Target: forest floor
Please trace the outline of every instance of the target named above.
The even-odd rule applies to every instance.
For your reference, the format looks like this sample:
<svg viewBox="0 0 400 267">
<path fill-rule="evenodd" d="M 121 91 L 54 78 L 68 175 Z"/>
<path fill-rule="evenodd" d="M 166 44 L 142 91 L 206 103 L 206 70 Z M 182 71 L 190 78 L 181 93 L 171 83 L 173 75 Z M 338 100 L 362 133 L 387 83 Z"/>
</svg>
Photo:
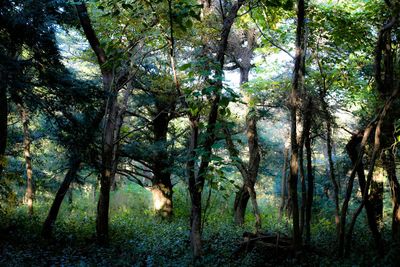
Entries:
<svg viewBox="0 0 400 267">
<path fill-rule="evenodd" d="M 193 266 L 189 243 L 188 203 L 183 194 L 175 193 L 175 214 L 172 220 L 164 220 L 154 216 L 148 204 L 148 192 L 134 193 L 122 190 L 113 194 L 110 218 L 110 244 L 106 248 L 95 244 L 95 200 L 83 194 L 76 195 L 72 204 L 64 203 L 55 227 L 53 241 L 45 241 L 40 236 L 41 227 L 51 202 L 35 207 L 35 216 L 29 218 L 25 207 L 18 207 L 0 216 L 0 266 Z M 246 215 L 247 224 L 243 227 L 233 226 L 232 213 L 221 204 L 222 200 L 216 197 L 207 217 L 203 234 L 204 257 L 195 265 L 202 266 L 387 266 L 394 262 L 400 263 L 397 258 L 400 253 L 389 253 L 385 259 L 378 259 L 372 246 L 368 229 L 356 229 L 353 253 L 348 259 L 338 261 L 334 254 L 335 236 L 335 228 L 331 221 L 321 218 L 314 225 L 312 230 L 313 238 L 311 247 L 295 257 L 290 253 L 274 248 L 252 247 L 238 252 L 243 242 L 243 233 L 253 230 L 253 219 L 250 213 Z M 262 208 L 263 218 L 263 230 L 270 233 L 279 233 L 283 236 L 289 233 L 288 223 L 278 221 L 276 208 L 267 208 Z"/>
</svg>

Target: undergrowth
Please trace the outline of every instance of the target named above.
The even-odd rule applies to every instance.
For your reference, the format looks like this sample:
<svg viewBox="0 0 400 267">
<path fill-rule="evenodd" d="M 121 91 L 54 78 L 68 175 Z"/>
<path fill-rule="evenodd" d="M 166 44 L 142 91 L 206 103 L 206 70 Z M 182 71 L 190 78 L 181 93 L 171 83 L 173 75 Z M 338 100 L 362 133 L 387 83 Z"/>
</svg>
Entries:
<svg viewBox="0 0 400 267">
<path fill-rule="evenodd" d="M 41 227 L 51 202 L 42 200 L 35 203 L 45 203 L 35 206 L 35 215 L 28 218 L 26 207 L 20 206 L 0 215 L 0 266 L 193 266 L 190 247 L 189 234 L 189 217 L 190 205 L 184 188 L 176 188 L 174 198 L 174 216 L 172 220 L 161 219 L 152 212 L 150 193 L 135 186 L 127 186 L 112 194 L 110 213 L 110 244 L 106 247 L 98 246 L 95 241 L 95 223 L 96 197 L 88 193 L 75 190 L 72 204 L 63 203 L 54 231 L 54 240 L 44 241 L 40 236 Z M 197 265 L 202 266 L 374 266 L 387 266 L 398 261 L 398 244 L 387 244 L 389 252 L 384 259 L 377 258 L 369 232 L 364 223 L 359 223 L 355 231 L 351 257 L 344 260 L 337 260 L 335 253 L 336 236 L 331 207 L 326 207 L 314 215 L 312 227 L 312 246 L 305 254 L 288 258 L 284 261 L 276 262 L 271 258 L 256 251 L 252 251 L 238 258 L 233 257 L 233 253 L 243 239 L 242 234 L 246 231 L 253 231 L 254 219 L 249 208 L 246 217 L 246 224 L 242 227 L 238 227 L 233 224 L 232 199 L 224 199 L 216 193 L 211 199 L 210 208 L 207 212 L 203 234 L 203 245 L 204 255 Z M 274 203 L 260 199 L 260 205 L 263 216 L 263 231 L 280 233 L 290 235 L 290 222 L 285 217 L 280 221 L 278 217 L 278 209 Z"/>
</svg>

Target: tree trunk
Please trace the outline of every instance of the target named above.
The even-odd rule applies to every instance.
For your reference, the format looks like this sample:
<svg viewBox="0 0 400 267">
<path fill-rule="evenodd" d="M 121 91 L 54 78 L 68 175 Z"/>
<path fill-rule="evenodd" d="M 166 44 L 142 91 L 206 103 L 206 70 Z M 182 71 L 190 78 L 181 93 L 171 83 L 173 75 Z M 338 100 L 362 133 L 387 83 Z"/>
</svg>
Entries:
<svg viewBox="0 0 400 267">
<path fill-rule="evenodd" d="M 377 221 L 378 228 L 379 230 L 383 222 L 383 193 L 384 189 L 383 184 L 383 171 L 381 167 L 374 172 L 371 183 L 371 189 L 370 193 L 369 202 L 371 203 L 374 210 L 375 218 L 376 223 Z"/>
<path fill-rule="evenodd" d="M 161 215 L 164 218 L 170 218 L 172 215 L 173 210 L 172 193 L 172 185 L 170 184 L 159 183 L 157 184 L 153 184 L 151 189 L 153 202 L 153 207 L 157 214 Z"/>
<path fill-rule="evenodd" d="M 294 250 L 299 250 L 302 245 L 302 239 L 300 231 L 299 222 L 298 195 L 297 191 L 298 177 L 298 153 L 297 130 L 297 116 L 299 100 L 299 95 L 303 90 L 304 82 L 304 78 L 305 38 L 305 0 L 297 0 L 297 18 L 296 41 L 296 50 L 292 88 L 290 99 L 291 136 L 291 156 L 290 165 L 289 188 L 289 193 L 292 205 L 293 229 L 293 246 Z"/>
<path fill-rule="evenodd" d="M 191 201 L 190 231 L 190 237 L 192 253 L 195 260 L 200 257 L 202 253 L 201 249 L 202 245 L 201 240 L 201 195 L 202 187 L 200 193 L 196 185 L 196 150 L 198 146 L 199 126 L 199 117 L 190 116 L 190 121 L 191 133 L 190 144 L 188 152 L 188 159 L 186 163 L 189 186 L 189 190 Z"/>
<path fill-rule="evenodd" d="M 195 192 L 192 196 L 192 205 L 190 223 L 191 229 L 190 234 L 191 246 L 193 254 L 194 259 L 196 259 L 202 255 L 202 242 L 201 238 L 202 226 L 201 224 L 202 220 L 202 211 L 201 198 L 202 192 Z"/>
<path fill-rule="evenodd" d="M 346 146 L 346 149 L 349 156 L 353 165 L 356 166 L 356 169 L 357 174 L 359 183 L 360 190 L 363 197 L 366 180 L 364 172 L 364 166 L 361 160 L 357 167 L 356 165 L 358 155 L 359 155 L 361 148 L 362 134 L 358 134 L 353 136 Z M 376 244 L 378 244 L 377 249 L 381 249 L 382 241 L 378 226 L 378 222 L 376 218 L 374 209 L 369 199 L 367 199 L 365 203 L 365 208 L 369 227 L 374 238 Z"/>
<path fill-rule="evenodd" d="M 306 197 L 306 184 L 304 166 L 304 151 L 303 146 L 304 142 L 300 142 L 299 153 L 299 171 L 300 175 L 301 191 L 301 196 L 300 217 L 300 235 L 304 236 L 303 235 L 305 221 L 305 217 Z M 303 132 L 300 134 L 303 135 L 304 133 L 304 129 L 303 127 Z"/>
<path fill-rule="evenodd" d="M 114 163 L 115 165 L 116 127 L 116 119 L 118 115 L 117 92 L 110 92 L 110 95 L 108 99 L 108 108 L 106 109 L 105 118 L 106 119 L 103 130 L 102 164 L 100 183 L 100 193 L 97 208 L 96 227 L 97 237 L 100 244 L 108 244 L 108 227 L 109 207 L 111 184 L 115 168 Z"/>
<path fill-rule="evenodd" d="M 158 214 L 165 218 L 171 217 L 173 212 L 173 191 L 171 179 L 171 170 L 170 170 L 172 163 L 168 154 L 167 147 L 167 139 L 168 127 L 170 119 L 169 114 L 165 110 L 167 107 L 158 102 L 157 107 L 157 115 L 153 122 L 154 143 L 156 146 L 153 157 L 153 167 L 152 167 L 154 175 L 152 180 L 153 186 L 152 184 L 153 207 L 157 214 Z"/>
<path fill-rule="evenodd" d="M 129 84 L 123 95 L 122 103 L 118 103 L 118 99 L 117 97 L 118 91 L 112 92 L 108 99 L 108 105 L 109 109 L 106 109 L 106 121 L 103 132 L 102 169 L 100 183 L 100 194 L 97 208 L 96 227 L 98 242 L 101 244 L 108 244 L 108 222 L 110 197 L 111 183 L 114 179 L 117 170 L 120 130 L 123 123 L 123 116 L 125 112 L 128 98 L 131 90 Z M 108 80 L 110 77 L 103 75 L 106 84 L 110 84 Z"/>
<path fill-rule="evenodd" d="M 383 107 L 379 113 L 377 118 L 373 120 L 375 121 L 379 118 L 378 122 L 375 128 L 375 133 L 373 150 L 368 171 L 368 173 L 364 190 L 362 202 L 354 214 L 346 238 L 347 241 L 345 250 L 347 255 L 349 254 L 351 245 L 352 233 L 354 226 L 356 222 L 357 218 L 365 204 L 368 199 L 368 191 L 370 187 L 371 182 L 376 161 L 381 151 L 381 137 L 382 125 L 384 125 L 385 119 L 387 115 L 390 111 L 393 103 L 398 97 L 400 93 L 400 88 L 395 88 L 392 93 L 390 97 L 387 98 Z M 364 139 L 363 137 L 362 146 L 364 146 Z M 360 159 L 360 154 L 359 157 L 357 161 L 361 160 Z M 380 244 L 375 244 L 379 247 L 380 247 Z M 372 123 L 370 123 L 370 128 Z M 364 135 L 365 138 L 365 132 Z"/>
<path fill-rule="evenodd" d="M 65 176 L 65 177 L 58 190 L 47 217 L 44 223 L 42 230 L 42 236 L 49 239 L 52 235 L 53 228 L 61 205 L 65 195 L 67 192 L 71 183 L 77 175 L 81 163 L 81 159 L 75 155 L 71 155 L 69 165 L 69 169 Z"/>
<path fill-rule="evenodd" d="M 33 214 L 33 206 L 34 192 L 32 176 L 32 167 L 30 150 L 31 140 L 29 130 L 29 120 L 28 113 L 26 109 L 22 103 L 17 103 L 18 108 L 20 115 L 23 128 L 23 153 L 25 161 L 26 173 L 27 181 L 26 186 L 26 190 L 24 198 L 24 203 L 26 203 L 28 207 L 28 212 L 31 217 Z"/>
<path fill-rule="evenodd" d="M 282 170 L 281 190 L 281 203 L 279 213 L 279 220 L 281 220 L 283 213 L 283 212 L 287 205 L 287 167 L 288 159 L 289 145 L 289 141 L 291 140 L 289 140 L 285 143 L 284 152 L 284 162 Z"/>
<path fill-rule="evenodd" d="M 302 111 L 302 116 L 303 122 L 300 143 L 299 155 L 300 165 L 301 184 L 302 200 L 300 218 L 300 230 L 302 237 L 304 230 L 306 217 L 307 201 L 307 190 L 305 173 L 304 168 L 304 148 L 306 141 L 308 147 L 306 147 L 307 159 L 307 180 L 311 180 L 312 185 L 313 184 L 311 159 L 310 134 L 311 124 L 312 104 L 310 96 L 304 96 L 304 103 Z"/>
<path fill-rule="evenodd" d="M 348 256 L 350 252 L 351 243 L 353 231 L 356 221 L 364 206 L 368 198 L 368 194 L 370 187 L 375 166 L 377 158 L 380 152 L 381 145 L 380 141 L 381 129 L 382 122 L 384 118 L 384 115 L 381 115 L 378 123 L 375 129 L 374 145 L 368 172 L 366 183 L 364 189 L 362 201 L 361 203 L 355 212 L 353 216 L 350 224 L 349 229 L 346 235 L 346 239 L 345 250 L 346 256 Z"/>
<path fill-rule="evenodd" d="M 306 198 L 305 231 L 305 241 L 308 246 L 310 244 L 311 236 L 311 224 L 312 208 L 314 192 L 314 178 L 312 164 L 312 153 L 311 144 L 310 131 L 309 131 L 305 133 L 305 146 L 306 150 L 307 172 L 307 193 Z"/>
<path fill-rule="evenodd" d="M 103 129 L 102 152 L 102 160 L 100 186 L 100 193 L 97 207 L 96 228 L 97 236 L 99 244 L 108 244 L 108 225 L 109 207 L 111 183 L 115 174 L 116 168 L 117 148 L 118 144 L 119 128 L 116 121 L 119 117 L 120 114 L 117 101 L 118 88 L 113 88 L 113 73 L 105 66 L 108 61 L 107 56 L 100 44 L 100 42 L 92 26 L 85 3 L 77 3 L 75 6 L 79 17 L 80 23 L 84 31 L 86 37 L 92 49 L 96 55 L 102 75 L 103 88 L 106 93 L 108 93 L 108 97 L 105 112 L 105 121 Z"/>
<path fill-rule="evenodd" d="M 7 90 L 6 86 L 2 83 L 0 86 L 0 180 L 2 179 L 3 173 L 4 168 L 6 164 L 5 151 L 6 151 L 7 139 L 7 135 L 8 111 Z M 0 78 L 1 80 L 3 74 L 1 71 L 0 74 Z"/>
<path fill-rule="evenodd" d="M 261 225 L 261 217 L 258 206 L 257 201 L 255 188 L 255 184 L 257 180 L 258 173 L 260 161 L 260 153 L 258 143 L 258 136 L 256 123 L 257 123 L 255 112 L 256 111 L 251 109 L 247 115 L 247 133 L 249 152 L 249 162 L 248 166 L 246 182 L 245 183 L 247 186 L 252 204 L 254 214 L 256 219 L 255 228 L 256 232 L 260 231 Z"/>
<path fill-rule="evenodd" d="M 359 167 L 362 162 L 362 159 L 364 154 L 365 146 L 372 130 L 373 124 L 374 123 L 370 123 L 365 129 L 362 138 L 360 146 L 358 153 L 357 158 L 353 166 L 347 186 L 346 191 L 345 197 L 342 205 L 342 209 L 340 221 L 340 226 L 339 237 L 338 248 L 339 256 L 342 257 L 344 252 L 345 234 L 346 220 L 349 203 L 353 189 L 354 179 L 356 174 Z M 346 148 L 349 152 L 352 143 L 355 136 L 353 136 Z"/>
<path fill-rule="evenodd" d="M 236 193 L 234 205 L 234 210 L 235 224 L 241 226 L 244 224 L 244 220 L 247 204 L 250 198 L 250 195 L 244 184 Z"/>
<path fill-rule="evenodd" d="M 214 69 L 217 79 L 212 82 L 216 89 L 215 93 L 211 96 L 211 107 L 208 116 L 204 142 L 202 144 L 203 152 L 197 174 L 197 176 L 195 170 L 195 159 L 198 155 L 194 149 L 197 147 L 198 129 L 199 117 L 194 118 L 193 114 L 189 114 L 192 132 L 191 143 L 189 150 L 189 159 L 187 165 L 189 180 L 189 189 L 191 197 L 192 206 L 191 219 L 191 241 L 193 256 L 195 260 L 202 255 L 201 244 L 201 195 L 204 187 L 205 179 L 211 159 L 212 147 L 215 141 L 215 129 L 218 117 L 221 95 L 221 91 L 223 87 L 222 79 L 223 77 L 223 70 L 225 59 L 225 53 L 227 48 L 229 33 L 239 10 L 246 0 L 239 0 L 233 4 L 223 21 L 218 48 L 216 55 L 216 60 L 218 64 Z"/>
<path fill-rule="evenodd" d="M 396 241 L 400 241 L 400 203 L 399 205 L 400 199 L 400 186 L 398 180 L 396 176 L 396 167 L 395 158 L 392 151 L 387 151 L 384 156 L 383 161 L 384 166 L 386 170 L 390 186 L 392 198 L 393 211 L 392 214 L 392 238 Z"/>
<path fill-rule="evenodd" d="M 331 138 L 332 131 L 331 124 L 330 120 L 331 120 L 330 116 L 325 99 L 321 99 L 323 100 L 324 111 L 326 116 L 326 138 L 327 152 L 329 167 L 329 174 L 331 181 L 333 185 L 335 210 L 335 221 L 337 233 L 337 237 L 339 237 L 340 227 L 340 217 L 339 196 L 339 187 L 338 183 L 336 179 L 334 164 L 332 154 L 332 136 Z"/>
</svg>

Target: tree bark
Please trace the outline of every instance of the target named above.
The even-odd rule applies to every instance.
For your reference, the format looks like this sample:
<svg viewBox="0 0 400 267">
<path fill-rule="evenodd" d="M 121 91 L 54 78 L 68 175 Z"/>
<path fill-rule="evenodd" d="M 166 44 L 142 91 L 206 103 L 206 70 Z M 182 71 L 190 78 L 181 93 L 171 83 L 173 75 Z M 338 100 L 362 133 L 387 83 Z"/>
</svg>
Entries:
<svg viewBox="0 0 400 267">
<path fill-rule="evenodd" d="M 355 212 L 353 216 L 350 224 L 349 229 L 346 235 L 346 242 L 345 251 L 347 257 L 350 252 L 351 243 L 353 230 L 358 216 L 361 212 L 368 198 L 368 194 L 371 183 L 374 170 L 376 161 L 381 147 L 380 139 L 381 133 L 381 126 L 384 118 L 384 114 L 380 119 L 375 129 L 375 133 L 374 144 L 373 150 L 367 176 L 366 184 L 363 190 L 363 197 L 361 203 Z"/>
<path fill-rule="evenodd" d="M 300 231 L 299 220 L 298 195 L 297 191 L 298 177 L 298 154 L 299 146 L 297 140 L 297 116 L 299 101 L 299 94 L 303 91 L 304 79 L 305 35 L 305 0 L 297 0 L 297 18 L 296 41 L 296 50 L 292 88 L 290 99 L 291 136 L 291 156 L 290 165 L 289 188 L 289 193 L 292 205 L 293 225 L 293 247 L 295 251 L 300 249 L 302 245 L 302 239 Z"/>
<path fill-rule="evenodd" d="M 236 194 L 234 204 L 234 210 L 235 224 L 241 226 L 244 224 L 244 220 L 247 204 L 250 198 L 250 195 L 245 185 L 243 185 Z"/>
<path fill-rule="evenodd" d="M 192 134 L 191 137 L 191 144 L 189 150 L 189 159 L 187 164 L 189 180 L 189 188 L 192 204 L 190 237 L 194 260 L 202 255 L 201 244 L 201 197 L 204 185 L 206 173 L 211 160 L 212 146 L 215 140 L 215 124 L 217 123 L 219 106 L 221 97 L 223 69 L 225 60 L 225 52 L 228 45 L 228 37 L 234 21 L 240 8 L 245 2 L 245 0 L 239 0 L 232 5 L 232 6 L 226 17 L 224 17 L 216 59 L 219 65 L 215 67 L 215 72 L 218 79 L 212 83 L 217 89 L 212 97 L 211 106 L 207 122 L 206 137 L 204 143 L 202 144 L 203 152 L 197 174 L 195 174 L 195 163 L 196 151 L 191 150 L 196 148 L 195 143 L 197 144 L 198 132 L 198 117 L 189 116 Z"/>
<path fill-rule="evenodd" d="M 384 189 L 383 184 L 383 170 L 380 168 L 374 172 L 371 183 L 371 187 L 369 201 L 372 206 L 374 210 L 375 220 L 377 222 L 378 228 L 379 230 L 383 219 L 383 193 Z"/>
<path fill-rule="evenodd" d="M 344 252 L 345 236 L 345 232 L 347 212 L 353 188 L 354 180 L 356 174 L 359 167 L 362 162 L 362 160 L 364 153 L 366 143 L 369 137 L 373 127 L 373 123 L 371 123 L 365 128 L 356 160 L 353 166 L 347 186 L 346 191 L 345 197 L 342 205 L 342 209 L 340 223 L 338 249 L 339 256 L 342 257 Z M 347 147 L 348 151 L 350 149 Z M 364 188 L 361 190 L 364 190 L 365 186 Z"/>
<path fill-rule="evenodd" d="M 99 244 L 108 244 L 108 225 L 109 207 L 111 183 L 115 174 L 115 167 L 116 153 L 115 149 L 116 143 L 119 133 L 119 129 L 117 129 L 116 120 L 119 113 L 117 102 L 117 97 L 118 91 L 113 88 L 113 74 L 105 65 L 108 60 L 106 55 L 92 26 L 85 3 L 80 3 L 75 5 L 80 21 L 86 37 L 92 49 L 96 54 L 99 66 L 101 71 L 104 91 L 108 93 L 108 97 L 105 112 L 105 120 L 103 129 L 102 152 L 102 160 L 100 186 L 100 193 L 97 207 L 96 228 L 97 236 Z"/>
<path fill-rule="evenodd" d="M 356 222 L 357 218 L 365 204 L 368 198 L 368 191 L 370 187 L 371 182 L 376 161 L 378 157 L 381 150 L 381 134 L 382 126 L 384 123 L 387 115 L 391 109 L 393 103 L 398 97 L 400 93 L 400 89 L 396 88 L 392 93 L 390 97 L 387 98 L 383 107 L 379 113 L 378 112 L 378 117 L 373 120 L 379 119 L 375 129 L 375 133 L 373 150 L 368 171 L 367 179 L 366 180 L 366 184 L 363 190 L 364 190 L 362 202 L 354 214 L 352 220 L 350 224 L 349 230 L 346 236 L 346 246 L 345 251 L 347 256 L 350 251 L 352 235 L 353 229 Z M 377 244 L 378 248 L 381 244 Z M 357 161 L 361 159 L 359 158 Z"/>
<path fill-rule="evenodd" d="M 247 133 L 249 152 L 249 160 L 247 174 L 248 175 L 245 183 L 247 187 L 249 193 L 253 208 L 253 212 L 256 218 L 255 227 L 256 232 L 260 231 L 261 225 L 261 218 L 256 197 L 255 186 L 257 179 L 260 161 L 260 154 L 258 142 L 258 136 L 256 123 L 257 123 L 256 117 L 255 110 L 251 109 L 247 115 Z"/>
<path fill-rule="evenodd" d="M 191 221 L 191 243 L 194 259 L 196 259 L 201 256 L 202 252 L 201 245 L 201 198 L 205 180 L 205 176 L 207 172 L 209 164 L 211 160 L 212 146 L 215 140 L 215 127 L 217 120 L 219 107 L 221 96 L 220 96 L 223 86 L 222 82 L 225 54 L 228 42 L 228 37 L 232 26 L 240 8 L 245 2 L 245 0 L 239 0 L 231 6 L 230 10 L 224 18 L 216 57 L 218 64 L 215 69 L 215 73 L 218 78 L 215 82 L 213 82 L 217 92 L 212 96 L 211 107 L 208 117 L 204 143 L 202 145 L 203 152 L 197 174 L 195 174 L 195 159 L 191 156 L 196 156 L 196 151 L 192 151 L 195 138 L 197 144 L 198 130 L 198 116 L 196 119 L 190 115 L 191 131 L 192 131 L 191 144 L 189 151 L 189 160 L 187 165 L 189 180 L 189 190 L 191 197 L 192 204 Z"/>
<path fill-rule="evenodd" d="M 314 192 L 314 179 L 312 163 L 312 154 L 311 143 L 310 130 L 308 130 L 305 134 L 305 146 L 306 150 L 307 172 L 307 193 L 306 197 L 305 226 L 305 239 L 306 245 L 310 245 L 311 235 L 311 224 L 312 208 Z"/>
<path fill-rule="evenodd" d="M 327 152 L 329 167 L 329 174 L 333 187 L 334 194 L 335 214 L 335 221 L 337 233 L 337 237 L 339 236 L 340 228 L 340 218 L 339 195 L 339 186 L 336 178 L 334 164 L 332 154 L 332 138 L 331 136 L 332 132 L 331 121 L 331 117 L 327 108 L 327 103 L 326 103 L 324 98 L 321 100 L 323 101 L 324 111 L 326 118 L 326 138 Z"/>
<path fill-rule="evenodd" d="M 58 190 L 47 217 L 44 223 L 42 230 L 42 236 L 45 238 L 51 238 L 54 226 L 60 207 L 72 181 L 73 181 L 77 174 L 81 163 L 81 159 L 76 155 L 70 155 L 69 167 L 68 171 L 65 176 L 65 177 Z"/>
<path fill-rule="evenodd" d="M 281 187 L 281 203 L 279 213 L 279 220 L 281 220 L 283 213 L 283 212 L 287 205 L 287 169 L 288 161 L 289 145 L 289 141 L 291 140 L 289 140 L 285 143 L 284 152 L 284 162 L 282 170 Z"/>
<path fill-rule="evenodd" d="M 300 176 L 301 192 L 301 197 L 300 216 L 300 220 L 299 225 L 300 231 L 300 235 L 303 236 L 305 220 L 305 216 L 306 196 L 306 184 L 304 166 L 304 150 L 303 148 L 304 142 L 300 142 L 299 151 L 299 172 Z M 305 133 L 303 132 L 300 134 L 302 135 Z"/>
<path fill-rule="evenodd" d="M 153 198 L 153 205 L 155 212 L 163 217 L 168 218 L 172 216 L 173 208 L 173 199 L 172 201 L 173 191 L 171 177 L 171 161 L 167 149 L 167 139 L 168 127 L 170 119 L 169 113 L 165 111 L 166 107 L 158 104 L 157 111 L 158 116 L 154 119 L 153 124 L 154 143 L 156 147 L 153 158 L 153 173 L 154 175 L 152 181 L 153 185 L 151 190 Z"/>
<path fill-rule="evenodd" d="M 300 232 L 303 237 L 304 228 L 306 223 L 306 211 L 308 203 L 307 198 L 307 189 L 305 173 L 304 168 L 304 146 L 306 146 L 307 160 L 307 180 L 311 180 L 312 185 L 313 184 L 311 159 L 310 134 L 311 124 L 312 104 L 312 100 L 308 95 L 303 96 L 304 102 L 302 109 L 302 118 L 303 122 L 300 140 L 299 158 L 300 164 L 301 185 L 302 199 L 300 218 Z M 309 215 L 311 216 L 311 212 Z M 310 227 L 310 225 L 307 226 Z"/>
<path fill-rule="evenodd" d="M 261 218 L 256 197 L 256 193 L 255 186 L 257 178 L 260 160 L 260 153 L 258 144 L 257 125 L 257 111 L 253 104 L 254 100 L 251 95 L 245 93 L 245 102 L 247 102 L 246 121 L 246 133 L 248 141 L 249 157 L 248 165 L 240 161 L 238 168 L 244 168 L 245 170 L 238 170 L 241 172 L 243 181 L 243 186 L 237 193 L 234 206 L 235 210 L 235 221 L 238 225 L 242 225 L 244 221 L 245 212 L 248 201 L 250 198 L 253 208 L 253 212 L 256 219 L 255 227 L 257 232 L 261 226 Z M 231 41 L 230 53 L 233 60 L 240 70 L 240 84 L 241 86 L 249 81 L 249 74 L 252 66 L 251 61 L 253 57 L 256 40 L 254 30 L 248 29 L 242 37 Z M 231 142 L 229 151 L 236 150 L 234 147 L 233 142 Z M 231 155 L 232 158 L 238 158 L 238 152 L 235 152 L 236 156 Z M 242 43 L 247 43 L 247 46 L 242 46 Z"/>
<path fill-rule="evenodd" d="M 24 200 L 28 207 L 28 212 L 31 217 L 33 214 L 33 208 L 34 190 L 33 185 L 32 170 L 31 155 L 30 150 L 31 140 L 29 130 L 29 121 L 28 112 L 21 102 L 20 104 L 19 102 L 18 107 L 23 127 L 23 153 L 25 160 L 26 174 L 27 178 L 26 189 Z"/>
<path fill-rule="evenodd" d="M 356 161 L 357 163 L 357 158 L 361 150 L 361 144 L 362 134 L 353 135 L 351 139 L 346 146 L 347 152 L 353 164 L 356 168 L 356 172 L 358 177 L 359 185 L 363 197 L 366 180 L 364 172 L 364 166 L 362 161 L 356 166 Z M 367 199 L 365 203 L 365 207 L 367 216 L 368 224 L 376 244 L 378 244 L 377 248 L 378 250 L 382 248 L 382 241 L 381 236 L 373 207 L 369 199 Z"/>
</svg>

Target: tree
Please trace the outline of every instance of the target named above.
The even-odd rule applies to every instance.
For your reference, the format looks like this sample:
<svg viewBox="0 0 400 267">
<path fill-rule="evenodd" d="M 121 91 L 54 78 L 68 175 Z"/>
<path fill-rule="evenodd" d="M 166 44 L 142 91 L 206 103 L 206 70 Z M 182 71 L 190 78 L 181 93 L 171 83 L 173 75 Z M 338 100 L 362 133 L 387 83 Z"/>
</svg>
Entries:
<svg viewBox="0 0 400 267">
<path fill-rule="evenodd" d="M 297 3 L 297 19 L 296 42 L 296 49 L 295 62 L 293 76 L 292 92 L 291 93 L 290 100 L 291 134 L 291 154 L 290 165 L 289 188 L 289 192 L 292 203 L 293 225 L 293 246 L 295 250 L 299 249 L 302 243 L 299 222 L 298 198 L 297 194 L 298 172 L 298 154 L 297 125 L 297 108 L 299 100 L 299 95 L 303 90 L 304 83 L 305 41 L 305 0 L 299 0 Z"/>
<path fill-rule="evenodd" d="M 215 73 L 215 80 L 210 81 L 212 90 L 210 98 L 211 105 L 207 120 L 204 141 L 199 145 L 199 122 L 200 117 L 195 113 L 189 111 L 189 115 L 191 134 L 188 155 L 187 167 L 189 188 L 192 206 L 190 223 L 191 227 L 190 239 L 194 258 L 198 258 L 202 254 L 201 249 L 201 237 L 202 207 L 201 203 L 202 195 L 205 179 L 211 159 L 212 149 L 215 139 L 215 130 L 217 122 L 221 99 L 221 92 L 223 88 L 222 77 L 223 79 L 223 71 L 225 60 L 225 55 L 228 44 L 229 33 L 240 8 L 246 2 L 243 0 L 239 0 L 233 3 L 229 10 L 222 10 L 222 14 L 223 20 L 220 32 L 220 39 L 218 43 L 213 70 Z M 200 164 L 196 172 L 196 159 L 199 155 L 199 151 L 201 151 L 201 157 Z"/>
</svg>

